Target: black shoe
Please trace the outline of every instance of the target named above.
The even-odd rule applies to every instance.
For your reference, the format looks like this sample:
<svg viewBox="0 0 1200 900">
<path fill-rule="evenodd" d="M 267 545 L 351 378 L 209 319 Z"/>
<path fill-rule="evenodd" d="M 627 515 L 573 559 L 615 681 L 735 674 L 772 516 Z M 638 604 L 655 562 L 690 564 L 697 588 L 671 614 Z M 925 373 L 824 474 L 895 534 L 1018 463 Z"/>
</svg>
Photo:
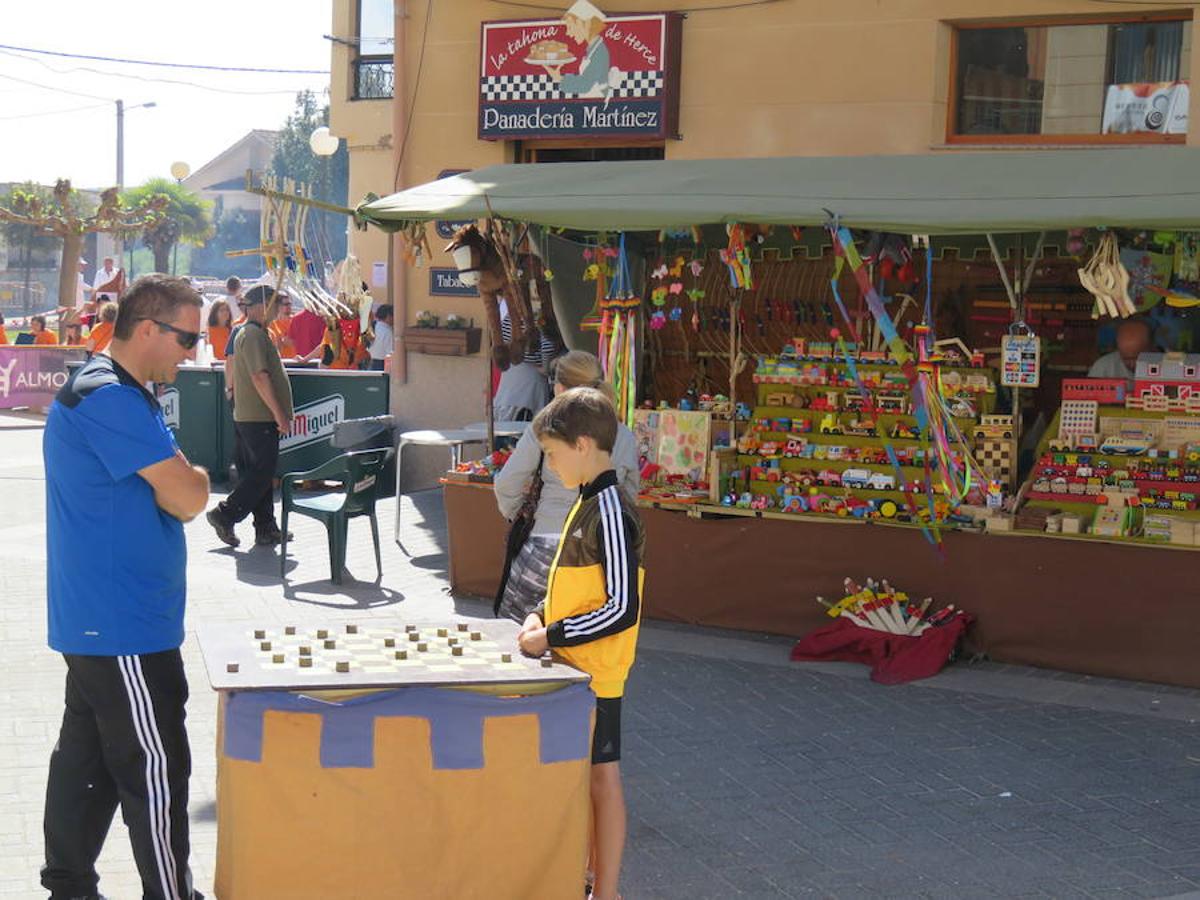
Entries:
<svg viewBox="0 0 1200 900">
<path fill-rule="evenodd" d="M 257 532 L 255 542 L 256 546 L 276 546 L 282 543 L 283 535 L 282 531 L 277 527 L 270 530 Z M 290 530 L 287 534 L 287 539 L 289 542 L 294 540 L 294 536 Z"/>
<path fill-rule="evenodd" d="M 217 537 L 224 543 L 232 548 L 236 548 L 240 545 L 240 541 L 234 532 L 232 525 L 226 523 L 221 516 L 217 508 L 208 511 L 205 518 L 214 529 Z"/>
</svg>

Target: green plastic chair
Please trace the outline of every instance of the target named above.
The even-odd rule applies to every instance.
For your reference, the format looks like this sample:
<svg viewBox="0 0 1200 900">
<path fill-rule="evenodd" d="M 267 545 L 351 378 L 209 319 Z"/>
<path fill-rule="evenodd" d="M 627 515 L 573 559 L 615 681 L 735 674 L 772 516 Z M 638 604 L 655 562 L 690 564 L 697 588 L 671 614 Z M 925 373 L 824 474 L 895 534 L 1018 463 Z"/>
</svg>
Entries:
<svg viewBox="0 0 1200 900">
<path fill-rule="evenodd" d="M 284 576 L 287 547 L 288 517 L 291 512 L 319 520 L 325 525 L 328 537 L 332 583 L 341 585 L 346 555 L 348 519 L 360 516 L 369 516 L 377 566 L 377 576 L 382 577 L 379 533 L 375 510 L 378 479 L 390 452 L 386 449 L 351 451 L 310 470 L 286 473 L 281 479 L 282 503 L 281 529 L 283 537 L 280 549 L 281 580 Z M 296 497 L 296 483 L 316 480 L 341 482 L 342 490 Z"/>
</svg>

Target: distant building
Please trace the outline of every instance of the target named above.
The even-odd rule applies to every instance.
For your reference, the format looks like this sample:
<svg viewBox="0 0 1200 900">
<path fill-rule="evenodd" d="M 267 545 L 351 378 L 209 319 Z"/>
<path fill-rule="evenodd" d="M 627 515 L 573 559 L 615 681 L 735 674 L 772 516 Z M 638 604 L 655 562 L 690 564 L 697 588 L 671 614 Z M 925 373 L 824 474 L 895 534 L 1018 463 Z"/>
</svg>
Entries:
<svg viewBox="0 0 1200 900">
<path fill-rule="evenodd" d="M 272 130 L 254 129 L 183 180 L 183 185 L 207 200 L 220 202 L 219 207 L 227 213 L 236 210 L 258 213 L 261 209 L 261 197 L 245 191 L 245 176 L 247 169 L 260 173 L 269 167 L 279 133 Z"/>
</svg>

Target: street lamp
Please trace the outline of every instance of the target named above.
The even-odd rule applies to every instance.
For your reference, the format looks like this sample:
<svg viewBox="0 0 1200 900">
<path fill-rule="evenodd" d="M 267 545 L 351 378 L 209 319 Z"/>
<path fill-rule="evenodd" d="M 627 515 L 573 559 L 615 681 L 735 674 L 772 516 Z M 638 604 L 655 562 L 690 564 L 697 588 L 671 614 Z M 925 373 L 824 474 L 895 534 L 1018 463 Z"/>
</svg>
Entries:
<svg viewBox="0 0 1200 900">
<path fill-rule="evenodd" d="M 323 157 L 332 156 L 337 150 L 339 146 L 339 138 L 333 135 L 327 126 L 320 126 L 311 133 L 309 141 L 311 150 L 315 155 Z"/>
<path fill-rule="evenodd" d="M 170 174 L 177 180 L 177 185 L 181 185 L 182 181 L 188 177 L 190 173 L 190 167 L 185 161 L 175 161 L 170 167 Z M 179 241 L 177 237 L 173 247 L 172 270 L 172 275 L 177 275 L 177 259 L 178 245 Z"/>
<path fill-rule="evenodd" d="M 122 99 L 115 100 L 117 123 L 116 152 L 116 178 L 118 191 L 122 191 L 124 187 L 124 116 L 126 108 Z M 118 231 L 115 241 L 117 258 L 121 259 L 123 252 L 123 239 Z M 154 100 L 129 107 L 130 110 L 142 108 L 152 108 L 157 105 Z"/>
</svg>

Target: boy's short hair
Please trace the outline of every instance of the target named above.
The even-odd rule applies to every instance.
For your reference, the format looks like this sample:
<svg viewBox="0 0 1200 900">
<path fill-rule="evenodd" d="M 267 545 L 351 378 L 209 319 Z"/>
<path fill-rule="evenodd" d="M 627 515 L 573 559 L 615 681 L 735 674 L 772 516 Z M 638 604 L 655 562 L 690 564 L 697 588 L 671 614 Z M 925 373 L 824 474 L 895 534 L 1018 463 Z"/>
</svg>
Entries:
<svg viewBox="0 0 1200 900">
<path fill-rule="evenodd" d="M 239 277 L 235 276 L 229 276 L 226 280 L 226 289 L 228 293 L 234 293 L 241 288 L 241 281 Z"/>
<path fill-rule="evenodd" d="M 611 453 L 617 436 L 618 422 L 614 407 L 607 397 L 599 390 L 589 387 L 579 387 L 565 391 L 554 399 L 538 413 L 532 424 L 534 436 L 540 441 L 545 438 L 552 438 L 574 446 L 580 437 L 590 437 L 601 451 Z"/>
</svg>

